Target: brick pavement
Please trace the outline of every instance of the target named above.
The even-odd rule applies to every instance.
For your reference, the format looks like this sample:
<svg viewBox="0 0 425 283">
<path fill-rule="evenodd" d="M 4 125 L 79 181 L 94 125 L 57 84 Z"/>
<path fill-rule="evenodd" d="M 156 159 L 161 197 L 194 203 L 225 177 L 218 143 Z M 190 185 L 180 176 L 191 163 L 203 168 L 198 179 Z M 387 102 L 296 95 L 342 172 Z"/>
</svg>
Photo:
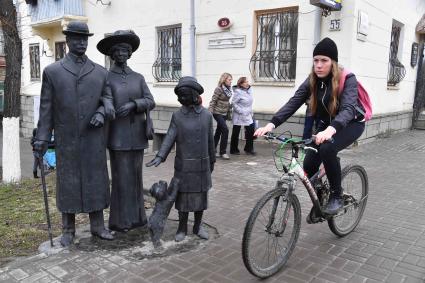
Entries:
<svg viewBox="0 0 425 283">
<path fill-rule="evenodd" d="M 359 163 L 365 167 L 369 176 L 370 189 L 368 202 L 363 219 L 355 231 L 344 238 L 338 238 L 331 232 L 326 224 L 306 225 L 305 217 L 311 206 L 305 190 L 297 190 L 302 206 L 302 227 L 297 246 L 285 268 L 266 282 L 425 282 L 425 196 L 422 192 L 425 182 L 422 168 L 425 164 L 425 131 L 413 131 L 399 134 L 364 145 L 341 153 L 342 164 Z M 268 145 L 257 145 L 258 155 L 254 157 L 244 155 L 233 157 L 229 161 L 219 160 L 213 175 L 214 187 L 210 194 L 210 206 L 205 215 L 205 221 L 218 229 L 220 236 L 197 250 L 160 259 L 138 261 L 120 256 L 118 252 L 90 252 L 76 251 L 49 256 L 43 254 L 13 262 L 0 270 L 0 282 L 59 282 L 63 281 L 84 282 L 254 282 L 261 281 L 247 273 L 241 258 L 241 241 L 243 228 L 250 211 L 260 196 L 273 187 L 278 175 L 274 167 Z M 146 188 L 159 179 L 169 180 L 172 174 L 173 155 L 158 168 L 147 168 L 144 173 Z M 252 160 L 258 165 L 246 165 Z M 171 217 L 177 217 L 174 211 Z M 147 155 L 146 161 L 152 157 Z"/>
</svg>

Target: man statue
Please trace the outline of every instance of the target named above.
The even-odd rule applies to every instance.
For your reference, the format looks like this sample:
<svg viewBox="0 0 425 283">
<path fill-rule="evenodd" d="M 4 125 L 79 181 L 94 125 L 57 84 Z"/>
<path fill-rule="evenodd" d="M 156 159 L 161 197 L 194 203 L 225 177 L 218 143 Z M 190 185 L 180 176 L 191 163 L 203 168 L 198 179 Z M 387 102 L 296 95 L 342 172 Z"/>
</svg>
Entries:
<svg viewBox="0 0 425 283">
<path fill-rule="evenodd" d="M 107 105 L 100 106 L 99 102 L 105 88 L 107 75 L 107 70 L 91 61 L 85 54 L 88 42 L 88 36 L 92 36 L 86 23 L 75 21 L 70 23 L 64 32 L 69 51 L 63 59 L 46 67 L 43 73 L 38 128 L 34 145 L 35 154 L 42 157 L 46 151 L 53 129 L 55 137 L 57 161 L 57 181 L 56 190 L 57 208 L 62 214 L 63 233 L 60 242 L 62 246 L 66 247 L 72 244 L 75 236 L 75 213 L 89 213 L 91 234 L 102 239 L 112 240 L 114 236 L 104 227 L 103 210 L 109 206 L 110 200 L 109 183 L 106 154 L 106 138 L 103 126 L 105 119 L 105 113 L 113 115 Z"/>
</svg>

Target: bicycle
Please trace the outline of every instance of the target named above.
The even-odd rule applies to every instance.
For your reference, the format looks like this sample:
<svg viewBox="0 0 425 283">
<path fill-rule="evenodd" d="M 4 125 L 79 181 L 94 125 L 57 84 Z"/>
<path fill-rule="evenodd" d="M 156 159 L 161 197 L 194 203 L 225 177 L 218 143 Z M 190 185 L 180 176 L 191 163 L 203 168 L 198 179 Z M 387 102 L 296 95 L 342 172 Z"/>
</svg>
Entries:
<svg viewBox="0 0 425 283">
<path fill-rule="evenodd" d="M 284 147 L 289 147 L 288 165 L 282 164 L 281 169 L 284 173 L 278 180 L 274 189 L 268 192 L 260 199 L 252 210 L 245 226 L 242 242 L 242 255 L 245 266 L 250 273 L 260 278 L 267 278 L 278 272 L 286 263 L 293 252 L 299 236 L 301 224 L 301 208 L 299 200 L 295 193 L 296 183 L 296 176 L 302 181 L 312 201 L 313 207 L 307 218 L 307 222 L 312 224 L 327 221 L 331 231 L 339 237 L 345 236 L 353 231 L 360 221 L 366 205 L 368 194 L 368 178 L 365 169 L 359 165 L 348 165 L 342 169 L 343 206 L 336 215 L 326 215 L 324 211 L 330 195 L 330 190 L 323 165 L 313 177 L 308 179 L 299 161 L 298 161 L 300 149 L 317 151 L 317 149 L 308 145 L 313 143 L 312 139 L 302 140 L 277 136 L 270 133 L 265 138 L 270 141 L 279 140 L 279 146 L 276 152 L 275 163 L 278 168 L 278 161 L 285 159 L 282 155 Z M 352 185 L 357 185 L 359 190 L 355 193 Z"/>
</svg>

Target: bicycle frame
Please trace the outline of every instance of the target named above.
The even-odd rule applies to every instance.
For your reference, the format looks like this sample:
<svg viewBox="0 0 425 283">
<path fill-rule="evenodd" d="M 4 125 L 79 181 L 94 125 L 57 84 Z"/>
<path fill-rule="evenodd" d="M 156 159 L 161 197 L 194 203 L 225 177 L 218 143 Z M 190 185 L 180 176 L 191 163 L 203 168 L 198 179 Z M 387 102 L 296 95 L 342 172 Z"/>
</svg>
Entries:
<svg viewBox="0 0 425 283">
<path fill-rule="evenodd" d="M 295 188 L 295 180 L 294 175 L 296 175 L 301 181 L 305 187 L 307 191 L 312 202 L 313 206 L 316 210 L 317 214 L 323 216 L 322 210 L 320 204 L 316 191 L 312 184 L 316 180 L 321 178 L 326 174 L 324 169 L 322 165 L 319 170 L 310 180 L 304 170 L 295 157 L 292 158 L 289 168 L 288 173 L 281 177 L 283 179 L 286 175 L 293 179 L 293 183 L 291 184 L 293 188 L 292 192 Z"/>
</svg>

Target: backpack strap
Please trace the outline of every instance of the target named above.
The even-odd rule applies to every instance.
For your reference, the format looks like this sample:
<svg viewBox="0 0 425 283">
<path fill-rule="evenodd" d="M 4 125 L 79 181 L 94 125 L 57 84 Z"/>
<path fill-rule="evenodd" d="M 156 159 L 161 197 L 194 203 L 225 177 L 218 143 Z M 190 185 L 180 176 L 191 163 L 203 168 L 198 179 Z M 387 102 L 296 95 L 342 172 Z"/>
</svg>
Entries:
<svg viewBox="0 0 425 283">
<path fill-rule="evenodd" d="M 338 92 L 338 95 L 341 95 L 343 91 L 344 88 L 347 75 L 351 73 L 349 70 L 344 68 L 341 73 L 340 76 Z"/>
<path fill-rule="evenodd" d="M 344 68 L 342 71 L 340 78 L 339 84 L 338 95 L 341 95 L 343 91 L 344 88 L 347 75 L 349 75 L 351 72 L 349 70 Z M 357 111 L 365 117 L 365 112 L 362 108 L 357 105 L 357 106 L 354 107 Z M 357 83 L 360 84 L 360 82 Z"/>
</svg>

